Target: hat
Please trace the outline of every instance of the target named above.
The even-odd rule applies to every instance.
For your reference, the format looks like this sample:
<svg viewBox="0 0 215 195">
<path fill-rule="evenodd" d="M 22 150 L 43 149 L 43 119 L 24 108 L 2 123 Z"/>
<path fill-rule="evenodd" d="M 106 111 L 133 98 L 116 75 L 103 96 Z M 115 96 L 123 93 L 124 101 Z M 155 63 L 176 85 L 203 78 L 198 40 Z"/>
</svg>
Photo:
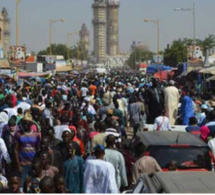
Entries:
<svg viewBox="0 0 215 195">
<path fill-rule="evenodd" d="M 84 100 L 85 101 L 90 102 L 90 98 L 89 97 L 85 97 Z"/>
<path fill-rule="evenodd" d="M 27 110 L 25 113 L 24 118 L 23 116 L 23 120 L 32 121 L 33 121 L 33 118 L 31 114 L 30 110 Z"/>
<path fill-rule="evenodd" d="M 174 80 L 170 80 L 169 83 L 169 84 L 174 85 L 175 83 L 175 81 Z"/>
<path fill-rule="evenodd" d="M 69 128 L 65 128 L 62 132 L 63 135 L 64 132 L 68 132 L 71 133 L 71 130 Z"/>
<path fill-rule="evenodd" d="M 201 110 L 202 109 L 208 110 L 209 108 L 207 104 L 202 104 L 201 106 Z"/>
<path fill-rule="evenodd" d="M 15 126 L 16 125 L 16 121 L 13 117 L 9 119 L 11 120 L 8 121 L 8 126 Z"/>
<path fill-rule="evenodd" d="M 103 152 L 105 149 L 105 147 L 103 145 L 99 144 L 97 145 L 93 148 L 93 151 L 95 151 L 100 148 Z"/>
<path fill-rule="evenodd" d="M 72 126 L 69 126 L 70 131 L 74 131 L 75 133 L 76 134 L 77 134 L 77 130 L 75 126 L 71 125 Z"/>
</svg>

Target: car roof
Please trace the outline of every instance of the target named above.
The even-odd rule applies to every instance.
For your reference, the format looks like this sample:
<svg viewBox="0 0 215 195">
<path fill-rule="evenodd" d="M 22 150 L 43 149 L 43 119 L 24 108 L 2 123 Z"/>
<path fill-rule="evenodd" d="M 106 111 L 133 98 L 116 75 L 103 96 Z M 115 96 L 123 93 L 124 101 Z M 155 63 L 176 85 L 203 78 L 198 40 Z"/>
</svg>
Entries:
<svg viewBox="0 0 215 195">
<path fill-rule="evenodd" d="M 191 133 L 186 132 L 166 131 L 152 131 L 148 132 L 138 132 L 137 135 L 144 144 L 144 145 L 148 146 L 155 145 L 177 145 L 188 145 L 193 146 L 204 147 L 208 145 L 200 139 L 196 136 L 191 134 Z M 178 143 L 177 141 L 178 139 Z"/>
<path fill-rule="evenodd" d="M 158 172 L 151 174 L 145 175 L 145 177 L 149 177 L 151 179 L 147 180 L 150 181 L 151 185 L 148 185 L 150 189 L 153 185 L 153 189 L 150 190 L 160 191 L 164 191 L 168 193 L 215 193 L 215 187 L 214 183 L 215 179 L 215 172 L 181 172 L 174 171 L 170 172 Z"/>
</svg>

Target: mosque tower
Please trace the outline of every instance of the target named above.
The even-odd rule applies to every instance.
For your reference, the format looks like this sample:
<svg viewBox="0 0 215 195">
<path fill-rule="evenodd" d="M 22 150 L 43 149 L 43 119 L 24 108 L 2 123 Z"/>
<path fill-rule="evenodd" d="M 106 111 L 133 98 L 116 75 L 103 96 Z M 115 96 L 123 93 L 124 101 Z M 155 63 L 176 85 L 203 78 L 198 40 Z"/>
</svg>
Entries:
<svg viewBox="0 0 215 195">
<path fill-rule="evenodd" d="M 3 49 L 3 52 L 6 59 L 8 56 L 10 45 L 10 19 L 6 8 L 3 8 L 1 13 L 0 14 L 0 43 Z"/>
<path fill-rule="evenodd" d="M 115 56 L 118 55 L 119 49 L 119 8 L 120 4 L 119 0 L 106 0 L 107 10 L 107 54 L 111 56 Z"/>
<path fill-rule="evenodd" d="M 105 61 L 106 57 L 106 5 L 105 0 L 94 0 L 94 2 L 92 6 L 93 10 L 93 16 L 94 38 L 94 57 L 96 58 L 96 62 L 99 63 L 101 63 Z"/>
<path fill-rule="evenodd" d="M 86 26 L 86 24 L 83 24 L 81 29 L 79 33 L 80 37 L 80 41 L 81 45 L 84 50 L 85 51 L 89 51 L 89 32 Z"/>
</svg>

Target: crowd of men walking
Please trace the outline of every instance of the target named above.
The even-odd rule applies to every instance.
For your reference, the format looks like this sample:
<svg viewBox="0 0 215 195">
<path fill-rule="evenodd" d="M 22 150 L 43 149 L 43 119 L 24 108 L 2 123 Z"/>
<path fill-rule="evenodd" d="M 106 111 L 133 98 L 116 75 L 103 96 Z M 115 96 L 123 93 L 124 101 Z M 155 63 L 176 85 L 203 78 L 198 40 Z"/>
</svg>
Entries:
<svg viewBox="0 0 215 195">
<path fill-rule="evenodd" d="M 141 173 L 148 172 L 161 171 L 160 167 L 154 158 L 144 155 L 144 146 L 141 142 L 135 146 L 135 154 L 131 154 L 125 142 L 128 138 L 126 130 L 129 125 L 133 130 L 134 137 L 137 131 L 144 129 L 146 124 L 154 124 L 154 130 L 171 130 L 171 125 L 178 124 L 188 125 L 187 131 L 197 134 L 207 143 L 213 131 L 215 116 L 213 112 L 213 96 L 207 104 L 195 92 L 195 86 L 188 89 L 184 86 L 180 86 L 173 80 L 162 82 L 156 79 L 136 74 L 122 73 L 113 72 L 109 75 L 90 75 L 84 74 L 67 76 L 63 75 L 53 76 L 42 83 L 36 80 L 32 85 L 26 84 L 19 86 L 16 82 L 1 80 L 0 103 L 0 153 L 1 157 L 0 182 L 0 192 L 20 193 L 22 192 L 29 193 L 116 193 L 121 192 L 132 185 L 135 185 Z"/>
</svg>

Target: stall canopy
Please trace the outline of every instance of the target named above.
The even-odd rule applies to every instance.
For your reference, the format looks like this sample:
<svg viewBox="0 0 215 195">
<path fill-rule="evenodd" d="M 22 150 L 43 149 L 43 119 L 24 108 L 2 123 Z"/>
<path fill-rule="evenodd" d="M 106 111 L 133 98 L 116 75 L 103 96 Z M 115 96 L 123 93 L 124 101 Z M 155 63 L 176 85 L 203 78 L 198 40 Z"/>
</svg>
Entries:
<svg viewBox="0 0 215 195">
<path fill-rule="evenodd" d="M 31 80 L 43 83 L 47 80 L 46 79 L 42 77 L 31 77 L 30 80 Z"/>
<path fill-rule="evenodd" d="M 214 81 L 215 80 L 215 76 L 212 76 L 207 79 L 206 78 L 207 83 L 209 81 Z"/>
<path fill-rule="evenodd" d="M 72 66 L 68 66 L 67 65 L 63 66 L 60 66 L 56 67 L 56 72 L 68 72 L 72 71 Z"/>
<path fill-rule="evenodd" d="M 215 67 L 207 67 L 209 68 L 204 68 L 199 71 L 199 73 L 206 74 L 211 74 L 215 75 Z"/>
<path fill-rule="evenodd" d="M 169 66 L 166 66 L 162 64 L 152 64 L 153 65 L 149 65 L 147 68 L 147 74 L 153 74 L 160 71 L 171 71 L 173 68 Z"/>
<path fill-rule="evenodd" d="M 28 72 L 18 72 L 17 75 L 22 78 L 23 77 L 45 77 L 50 75 L 50 73 L 42 73 Z"/>
</svg>

